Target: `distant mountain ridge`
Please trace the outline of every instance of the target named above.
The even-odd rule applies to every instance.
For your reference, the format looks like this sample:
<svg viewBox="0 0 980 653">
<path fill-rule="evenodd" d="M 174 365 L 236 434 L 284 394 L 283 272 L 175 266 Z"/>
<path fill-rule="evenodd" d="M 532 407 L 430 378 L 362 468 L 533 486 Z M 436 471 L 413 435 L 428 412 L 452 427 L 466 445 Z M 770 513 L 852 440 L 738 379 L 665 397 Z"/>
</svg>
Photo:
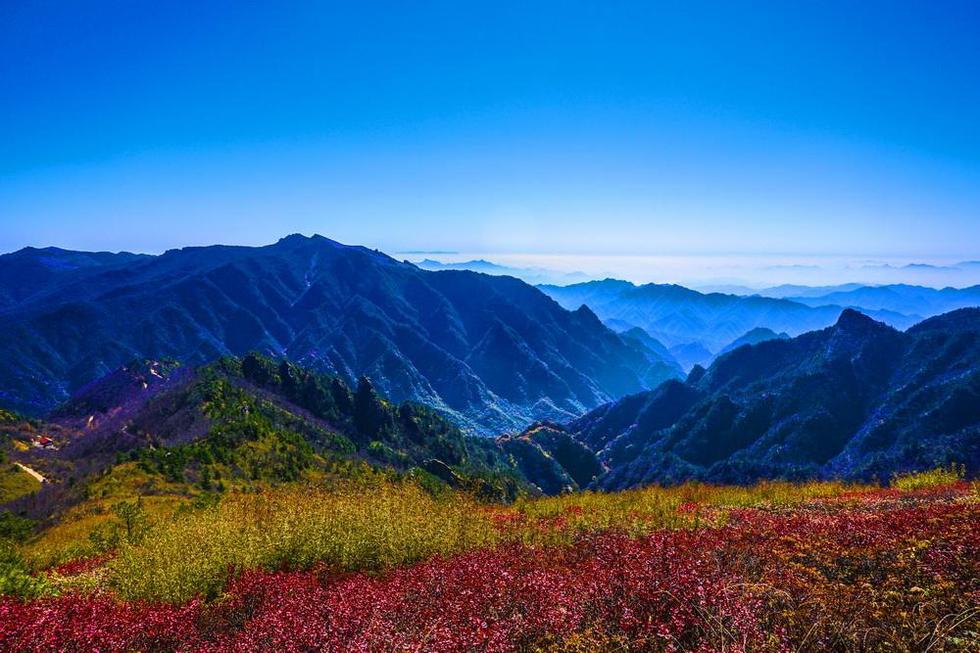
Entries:
<svg viewBox="0 0 980 653">
<path fill-rule="evenodd" d="M 674 364 L 634 339 L 624 339 L 604 326 L 588 308 L 567 311 L 536 289 L 516 279 L 459 271 L 428 272 L 367 248 L 344 245 L 322 237 L 293 235 L 267 247 L 210 246 L 171 250 L 159 256 L 95 255 L 58 251 L 57 261 L 86 260 L 93 255 L 101 264 L 35 277 L 29 292 L 18 292 L 18 266 L 44 266 L 44 250 L 25 250 L 0 257 L 0 296 L 8 298 L 0 310 L 0 329 L 7 336 L 0 344 L 0 403 L 35 414 L 50 410 L 84 385 L 137 358 L 172 359 L 194 364 L 257 350 L 350 380 L 367 374 L 382 393 L 396 401 L 409 399 L 430 405 L 471 431 L 487 434 L 517 430 L 538 419 L 568 419 L 609 400 L 653 386 L 677 374 Z"/>
<path fill-rule="evenodd" d="M 871 284 L 850 283 L 834 286 L 809 286 L 788 284 L 759 289 L 742 286 L 711 286 L 697 289 L 702 292 L 717 292 L 742 296 L 755 296 L 786 299 L 811 306 L 836 305 L 865 311 L 886 310 L 921 319 L 961 308 L 980 306 L 980 286 L 935 288 L 927 286 L 907 284 Z M 961 266 L 976 265 L 965 261 Z"/>
<path fill-rule="evenodd" d="M 117 253 L 103 252 L 77 252 L 54 247 L 39 248 L 27 247 L 15 252 L 0 256 L 0 313 L 6 308 L 30 299 L 36 293 L 40 292 L 69 275 L 79 276 L 149 258 L 147 255 L 124 252 Z"/>
<path fill-rule="evenodd" d="M 868 310 L 886 310 L 924 318 L 963 308 L 980 306 L 980 285 L 960 289 L 952 288 L 938 289 L 902 284 L 879 286 L 866 286 L 814 296 L 790 297 L 794 301 L 813 306 L 831 304 Z"/>
<path fill-rule="evenodd" d="M 758 344 L 769 340 L 780 339 L 789 339 L 790 337 L 786 332 L 777 333 L 765 327 L 756 327 L 735 340 L 720 351 L 717 356 L 723 355 L 744 345 Z"/>
<path fill-rule="evenodd" d="M 788 299 L 715 293 L 706 294 L 677 285 L 667 284 L 635 285 L 623 280 L 608 279 L 567 286 L 542 285 L 538 287 L 565 307 L 586 304 L 607 323 L 623 329 L 637 325 L 670 348 L 697 344 L 709 353 L 718 352 L 753 329 L 761 327 L 793 336 L 833 324 L 844 307 L 809 300 L 805 303 Z M 888 309 L 867 311 L 873 317 L 887 322 L 898 328 L 907 328 L 918 320 Z M 675 354 L 687 358 L 690 365 L 705 357 L 704 351 L 695 356 L 680 348 Z"/>
<path fill-rule="evenodd" d="M 671 380 L 656 388 L 605 405 L 563 426 L 563 432 L 592 449 L 607 470 L 593 485 L 603 489 L 618 489 L 656 482 L 679 482 L 692 479 L 741 483 L 763 478 L 803 478 L 888 479 L 893 473 L 954 462 L 965 464 L 970 475 L 980 474 L 980 309 L 962 309 L 923 321 L 903 333 L 848 308 L 833 326 L 789 339 L 771 339 L 741 346 L 718 358 L 708 369 L 696 368 L 685 382 Z"/>
<path fill-rule="evenodd" d="M 466 270 L 495 275 L 513 276 L 531 284 L 553 283 L 564 284 L 586 281 L 590 278 L 582 272 L 573 272 L 569 273 L 541 268 L 535 268 L 517 267 L 502 265 L 483 259 L 454 262 L 443 262 L 427 258 L 413 263 L 421 268 L 429 271 L 452 270 Z"/>
</svg>

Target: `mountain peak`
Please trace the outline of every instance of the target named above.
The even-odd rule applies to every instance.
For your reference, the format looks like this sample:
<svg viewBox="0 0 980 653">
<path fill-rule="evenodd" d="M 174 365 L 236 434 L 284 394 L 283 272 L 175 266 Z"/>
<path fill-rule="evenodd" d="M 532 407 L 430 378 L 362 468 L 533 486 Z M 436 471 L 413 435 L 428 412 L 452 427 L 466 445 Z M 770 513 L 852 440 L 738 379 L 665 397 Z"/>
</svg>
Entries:
<svg viewBox="0 0 980 653">
<path fill-rule="evenodd" d="M 365 373 L 391 401 L 420 400 L 432 405 L 476 433 L 489 434 L 521 427 L 535 418 L 564 417 L 668 378 L 673 370 L 651 367 L 650 355 L 606 328 L 589 308 L 573 313 L 517 278 L 462 272 L 434 275 L 376 250 L 339 243 L 319 235 L 292 234 L 263 247 L 229 246 L 188 247 L 149 260 L 108 257 L 115 267 L 107 274 L 65 274 L 60 270 L 5 261 L 0 273 L 0 304 L 8 337 L 0 343 L 0 379 L 5 404 L 37 414 L 48 411 L 82 387 L 136 357 L 170 357 L 194 366 L 225 355 L 242 355 L 250 351 L 283 353 L 318 370 L 353 379 Z M 41 362 L 36 352 L 58 352 L 56 366 Z M 513 382 L 529 369 L 548 371 Z M 145 324 L 164 325 L 145 338 Z M 46 292 L 43 303 L 25 300 Z M 147 371 L 147 386 L 157 377 Z M 142 380 L 134 385 L 142 393 Z"/>
<path fill-rule="evenodd" d="M 686 381 L 687 384 L 692 385 L 697 383 L 704 377 L 706 370 L 701 364 L 694 364 L 687 376 Z"/>
<path fill-rule="evenodd" d="M 599 325 L 602 325 L 601 321 L 596 315 L 586 304 L 581 304 L 579 308 L 574 311 L 575 314 L 580 316 L 586 319 Z"/>
<path fill-rule="evenodd" d="M 864 331 L 887 326 L 883 323 L 879 322 L 856 310 L 849 308 L 845 308 L 841 313 L 835 325 L 835 329 L 850 331 Z"/>
<path fill-rule="evenodd" d="M 318 241 L 327 241 L 328 239 L 323 236 L 318 234 L 314 234 L 311 236 L 306 236 L 300 233 L 293 233 L 279 239 L 276 243 L 276 245 L 288 245 L 303 244 Z"/>
</svg>

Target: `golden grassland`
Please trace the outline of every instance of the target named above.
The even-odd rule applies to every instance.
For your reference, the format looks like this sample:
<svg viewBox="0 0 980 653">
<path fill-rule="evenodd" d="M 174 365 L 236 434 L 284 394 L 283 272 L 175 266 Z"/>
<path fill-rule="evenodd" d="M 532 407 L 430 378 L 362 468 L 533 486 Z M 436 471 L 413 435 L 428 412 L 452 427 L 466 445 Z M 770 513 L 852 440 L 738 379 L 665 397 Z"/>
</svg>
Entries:
<svg viewBox="0 0 980 653">
<path fill-rule="evenodd" d="M 114 467 L 112 475 L 94 481 L 87 489 L 87 499 L 59 516 L 58 521 L 27 542 L 22 548 L 22 553 L 35 568 L 46 568 L 72 559 L 95 555 L 102 552 L 90 536 L 115 518 L 113 506 L 121 502 L 139 500 L 143 511 L 152 523 L 161 525 L 170 522 L 175 514 L 196 495 L 185 485 L 168 483 L 160 476 L 147 474 L 131 463 Z"/>
<path fill-rule="evenodd" d="M 902 491 L 912 491 L 954 483 L 964 478 L 965 468 L 960 465 L 953 464 L 946 467 L 941 467 L 922 472 L 900 475 L 896 475 L 891 482 L 891 486 Z"/>
<path fill-rule="evenodd" d="M 320 562 L 340 571 L 381 570 L 438 555 L 450 555 L 497 542 L 493 524 L 474 501 L 465 497 L 438 500 L 411 483 L 322 491 L 310 487 L 230 496 L 213 508 L 187 513 L 157 529 L 137 543 L 122 545 L 110 566 L 111 584 L 123 598 L 149 598 L 168 601 L 181 601 L 198 594 L 213 596 L 222 588 L 229 575 L 241 569 L 303 569 Z"/>
<path fill-rule="evenodd" d="M 95 536 L 118 520 L 114 507 L 124 503 L 139 501 L 141 513 L 151 527 L 164 527 L 181 515 L 198 507 L 215 503 L 221 498 L 217 493 L 206 491 L 194 484 L 167 481 L 162 475 L 147 472 L 134 462 L 114 465 L 107 474 L 89 483 L 85 489 L 86 499 L 59 515 L 57 520 L 23 545 L 21 551 L 33 568 L 44 569 L 70 560 L 102 554 L 106 547 Z M 345 486 L 374 485 L 385 482 L 388 477 L 368 465 L 354 461 L 330 462 L 334 465 L 313 467 L 303 472 L 299 485 L 316 487 L 324 491 L 336 486 L 339 478 L 359 478 L 359 482 L 345 481 Z M 233 479 L 230 474 L 225 482 L 227 497 L 271 491 L 272 486 L 268 482 Z"/>
<path fill-rule="evenodd" d="M 0 503 L 4 503 L 39 490 L 42 484 L 25 471 L 10 462 L 5 462 L 0 465 Z"/>
</svg>

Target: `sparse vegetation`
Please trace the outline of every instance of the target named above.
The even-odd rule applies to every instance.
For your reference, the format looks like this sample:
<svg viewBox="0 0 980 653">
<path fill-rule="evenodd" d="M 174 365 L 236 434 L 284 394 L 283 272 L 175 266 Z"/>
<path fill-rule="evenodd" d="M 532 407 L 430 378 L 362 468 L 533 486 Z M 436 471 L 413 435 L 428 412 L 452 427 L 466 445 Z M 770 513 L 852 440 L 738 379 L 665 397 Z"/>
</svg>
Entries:
<svg viewBox="0 0 980 653">
<path fill-rule="evenodd" d="M 965 475 L 965 467 L 955 464 L 936 468 L 928 471 L 896 475 L 891 482 L 891 486 L 904 491 L 911 491 L 955 483 L 964 479 Z"/>
<path fill-rule="evenodd" d="M 24 470 L 8 460 L 0 463 L 0 505 L 25 495 L 35 492 L 40 489 L 42 484 Z"/>
</svg>

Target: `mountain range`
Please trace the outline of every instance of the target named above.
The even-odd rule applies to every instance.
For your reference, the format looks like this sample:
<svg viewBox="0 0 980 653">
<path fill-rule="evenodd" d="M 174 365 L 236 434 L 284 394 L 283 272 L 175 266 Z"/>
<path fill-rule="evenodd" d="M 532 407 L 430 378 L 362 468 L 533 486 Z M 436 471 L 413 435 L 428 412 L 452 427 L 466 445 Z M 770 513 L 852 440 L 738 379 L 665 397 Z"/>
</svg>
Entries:
<svg viewBox="0 0 980 653">
<path fill-rule="evenodd" d="M 392 403 L 363 376 L 351 387 L 342 379 L 253 353 L 192 368 L 173 361 L 135 361 L 85 386 L 36 428 L 57 438 L 60 451 L 17 454 L 26 462 L 59 475 L 67 464 L 75 478 L 127 460 L 137 460 L 145 470 L 171 480 L 210 487 L 213 483 L 290 482 L 312 473 L 351 475 L 357 462 L 431 478 L 490 497 L 513 497 L 522 492 L 553 494 L 584 488 L 609 490 L 694 480 L 722 483 L 748 483 L 761 479 L 813 479 L 884 480 L 905 471 L 958 463 L 972 476 L 980 472 L 980 309 L 963 309 L 929 319 L 903 332 L 847 308 L 833 326 L 793 338 L 760 330 L 704 368 L 697 365 L 684 381 L 673 378 L 652 389 L 628 395 L 563 423 L 542 420 L 523 431 L 492 438 L 468 436 L 433 409 L 413 402 Z M 55 484 L 20 508 L 44 514 L 51 502 L 64 504 L 72 484 Z"/>
<path fill-rule="evenodd" d="M 844 308 L 855 308 L 868 315 L 900 329 L 907 328 L 924 318 L 958 308 L 980 305 L 980 288 L 934 290 L 913 286 L 891 287 L 852 287 L 812 289 L 796 286 L 783 287 L 781 292 L 794 293 L 794 297 L 728 294 L 719 292 L 704 293 L 673 284 L 653 284 L 635 285 L 623 280 L 607 279 L 565 286 L 543 285 L 538 287 L 566 308 L 587 305 L 607 324 L 620 332 L 638 326 L 666 346 L 686 370 L 695 364 L 706 364 L 727 347 L 753 330 L 760 328 L 793 336 L 833 324 Z"/>
<path fill-rule="evenodd" d="M 537 288 L 513 277 L 462 270 L 426 270 L 366 248 L 295 234 L 266 247 L 191 247 L 156 256 L 26 248 L 0 259 L 0 405 L 46 418 L 55 431 L 85 433 L 64 450 L 77 464 L 94 465 L 131 450 L 185 447 L 209 437 L 215 425 L 201 416 L 205 380 L 221 376 L 250 405 L 276 404 L 274 420 L 302 441 L 317 455 L 335 454 L 405 470 L 419 468 L 452 485 L 471 473 L 501 473 L 548 494 L 583 487 L 610 489 L 690 479 L 737 483 L 758 478 L 882 477 L 901 470 L 958 460 L 977 471 L 980 412 L 980 308 L 962 308 L 910 325 L 902 310 L 928 312 L 975 303 L 977 288 L 939 290 L 900 286 L 807 289 L 783 287 L 794 299 L 699 292 L 674 285 L 642 285 L 616 280 Z M 381 424 L 367 435 L 341 397 L 364 390 Z M 904 332 L 874 318 L 882 316 L 907 328 Z M 874 305 L 869 315 L 845 305 Z M 469 443 L 468 435 L 498 436 Z M 432 436 L 411 435 L 419 427 Z"/>
<path fill-rule="evenodd" d="M 171 359 L 194 365 L 255 350 L 353 381 L 367 375 L 381 393 L 395 401 L 412 400 L 428 404 L 473 433 L 491 434 L 520 429 L 537 419 L 565 420 L 618 397 L 650 387 L 679 374 L 675 362 L 633 338 L 624 338 L 610 330 L 586 307 L 565 310 L 540 291 L 518 279 L 460 271 L 425 271 L 368 248 L 343 245 L 322 237 L 293 235 L 267 247 L 189 247 L 154 256 L 127 254 L 93 254 L 54 249 L 26 249 L 0 257 L 0 329 L 6 336 L 0 343 L 0 404 L 32 414 L 43 414 L 63 402 L 82 387 L 135 359 Z"/>
<path fill-rule="evenodd" d="M 813 296 L 794 296 L 789 299 L 812 306 L 827 305 L 835 305 L 858 308 L 867 311 L 889 311 L 920 319 L 952 311 L 961 308 L 980 306 L 980 285 L 960 289 L 954 288 L 939 289 L 903 284 L 880 286 L 865 286 Z"/>
<path fill-rule="evenodd" d="M 775 338 L 739 347 L 717 358 L 708 369 L 696 367 L 685 381 L 671 380 L 650 391 L 638 393 L 603 406 L 555 429 L 591 449 L 605 470 L 592 485 L 602 489 L 618 489 L 658 482 L 678 482 L 693 479 L 740 484 L 762 478 L 805 478 L 886 479 L 898 472 L 957 462 L 965 465 L 970 476 L 980 471 L 980 309 L 963 309 L 926 320 L 903 332 L 847 308 L 833 326 L 792 338 Z"/>
<path fill-rule="evenodd" d="M 193 367 L 171 360 L 136 360 L 84 386 L 43 420 L 22 426 L 22 438 L 52 437 L 57 449 L 12 450 L 7 454 L 59 481 L 16 503 L 16 510 L 37 515 L 53 514 L 81 499 L 77 483 L 132 460 L 159 482 L 196 485 L 205 490 L 258 483 L 285 483 L 323 475 L 345 478 L 384 469 L 470 490 L 491 499 L 512 498 L 522 493 L 554 494 L 584 488 L 608 490 L 693 480 L 744 484 L 761 478 L 883 480 L 904 471 L 960 462 L 971 476 L 980 471 L 980 309 L 963 309 L 924 321 L 904 333 L 847 308 L 833 326 L 793 338 L 759 329 L 705 368 L 696 366 L 684 381 L 672 377 L 655 388 L 625 396 L 565 422 L 540 421 L 523 431 L 492 438 L 468 436 L 434 409 L 418 403 L 390 401 L 364 376 L 351 386 L 343 379 L 254 353 Z M 641 340 L 650 337 L 638 330 L 622 337 Z"/>
<path fill-rule="evenodd" d="M 426 258 L 413 263 L 419 267 L 429 271 L 452 270 L 466 270 L 500 276 L 511 276 L 532 284 L 567 284 L 588 281 L 589 276 L 581 272 L 572 272 L 568 273 L 537 267 L 518 267 L 502 265 L 483 259 L 477 259 L 455 262 L 443 262 Z"/>
</svg>

